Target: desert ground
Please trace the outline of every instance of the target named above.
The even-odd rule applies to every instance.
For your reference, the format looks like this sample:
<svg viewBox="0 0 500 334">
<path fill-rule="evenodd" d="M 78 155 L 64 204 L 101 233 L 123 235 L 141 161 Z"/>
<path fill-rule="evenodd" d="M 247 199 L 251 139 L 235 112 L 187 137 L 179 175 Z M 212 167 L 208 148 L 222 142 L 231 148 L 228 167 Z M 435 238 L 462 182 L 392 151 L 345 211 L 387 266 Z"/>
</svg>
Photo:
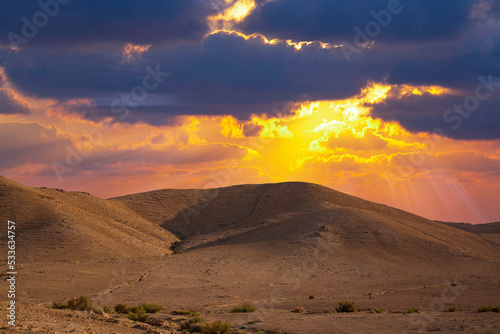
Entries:
<svg viewBox="0 0 500 334">
<path fill-rule="evenodd" d="M 3 313 L 0 333 L 183 333 L 179 326 L 196 311 L 205 323 L 221 319 L 231 324 L 233 333 L 418 333 L 431 332 L 454 333 L 500 333 L 500 313 L 476 311 L 481 305 L 500 306 L 500 223 L 478 226 L 436 222 L 400 210 L 347 195 L 319 185 L 298 182 L 260 185 L 246 185 L 204 190 L 162 190 L 110 199 L 101 199 L 85 193 L 43 188 L 30 188 L 0 176 L 0 219 L 5 230 L 1 232 L 2 279 L 0 298 Z M 7 264 L 7 220 L 16 223 L 16 327 L 9 326 L 5 316 L 8 303 Z M 151 315 L 148 323 L 133 321 L 116 312 L 98 312 L 105 305 L 113 306 L 120 303 L 135 305 L 146 303 L 161 304 L 165 309 Z M 91 296 L 95 310 L 81 311 L 51 308 L 54 302 L 63 302 L 82 295 Z M 335 311 L 341 301 L 354 302 L 357 312 L 347 313 Z M 244 303 L 255 305 L 256 312 L 234 314 L 231 309 Z M 291 312 L 302 307 L 301 313 Z"/>
</svg>

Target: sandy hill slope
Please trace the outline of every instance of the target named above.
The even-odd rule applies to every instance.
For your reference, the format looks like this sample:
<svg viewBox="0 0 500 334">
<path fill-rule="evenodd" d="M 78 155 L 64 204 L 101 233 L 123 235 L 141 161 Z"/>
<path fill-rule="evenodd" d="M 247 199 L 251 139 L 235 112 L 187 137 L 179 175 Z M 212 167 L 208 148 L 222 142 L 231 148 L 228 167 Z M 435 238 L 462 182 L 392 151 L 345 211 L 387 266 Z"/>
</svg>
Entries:
<svg viewBox="0 0 500 334">
<path fill-rule="evenodd" d="M 496 305 L 500 297 L 500 245 L 487 234 L 474 234 L 383 205 L 367 201 L 318 185 L 294 182 L 274 184 L 246 185 L 204 190 L 185 190 L 167 189 L 103 200 L 84 193 L 26 187 L 0 177 L 0 220 L 16 220 L 19 260 L 20 302 L 40 303 L 27 318 L 27 323 L 40 326 L 35 313 L 44 313 L 43 306 L 83 294 L 92 296 L 97 305 L 124 303 L 131 305 L 146 302 L 163 304 L 170 311 L 176 309 L 200 309 L 204 318 L 229 320 L 238 328 L 243 325 L 274 332 L 305 334 L 318 333 L 399 332 L 408 329 L 416 333 L 423 329 L 422 322 L 413 322 L 403 313 L 410 307 L 420 308 L 425 316 L 425 329 L 440 328 L 461 331 L 465 328 L 473 332 L 487 321 L 490 329 L 496 325 L 492 316 L 472 314 L 479 305 Z M 329 314 L 340 300 L 354 301 L 365 312 L 356 317 Z M 70 332 L 66 317 L 54 310 L 44 323 L 48 332 Z M 246 301 L 255 304 L 260 311 L 252 315 L 231 314 L 229 309 Z M 437 327 L 434 319 L 452 305 L 465 312 L 458 315 L 460 323 L 452 316 Z M 370 321 L 369 309 L 381 308 L 390 312 Z M 101 326 L 94 333 L 130 332 Z M 293 315 L 289 312 L 298 306 L 307 308 L 308 314 Z M 0 247 L 6 249 L 6 236 L 2 233 Z"/>
<path fill-rule="evenodd" d="M 80 192 L 66 192 L 58 189 L 32 188 L 22 185 L 0 176 L 0 219 L 3 223 L 9 220 L 16 222 L 16 229 L 18 248 L 18 256 L 22 257 L 22 261 L 47 261 L 54 260 L 65 261 L 83 260 L 107 256 L 134 257 L 140 255 L 165 254 L 171 245 L 177 238 L 167 231 L 144 219 L 129 209 L 118 203 L 108 201 Z M 2 234 L 2 241 L 6 241 L 6 235 Z"/>
<path fill-rule="evenodd" d="M 364 256 L 376 256 L 386 258 L 422 258 L 431 259 L 445 255 L 453 257 L 465 254 L 473 256 L 496 259 L 498 255 L 498 249 L 484 242 L 482 238 L 400 210 L 364 200 L 315 184 L 293 182 L 279 184 L 247 185 L 205 190 L 161 190 L 115 198 L 111 202 L 120 202 L 147 219 L 167 229 L 183 240 L 178 249 L 187 249 L 213 246 L 218 244 L 265 243 L 292 245 L 314 243 L 319 239 L 327 237 L 334 239 L 352 252 Z"/>
</svg>

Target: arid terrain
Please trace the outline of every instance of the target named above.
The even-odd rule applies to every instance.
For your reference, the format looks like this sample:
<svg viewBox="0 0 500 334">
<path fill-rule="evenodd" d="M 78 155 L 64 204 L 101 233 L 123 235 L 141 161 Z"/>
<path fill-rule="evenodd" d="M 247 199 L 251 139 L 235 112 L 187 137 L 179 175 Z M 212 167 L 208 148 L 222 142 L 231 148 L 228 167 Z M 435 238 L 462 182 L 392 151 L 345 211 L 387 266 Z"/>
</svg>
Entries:
<svg viewBox="0 0 500 334">
<path fill-rule="evenodd" d="M 197 310 L 205 321 L 223 320 L 229 322 L 236 333 L 420 333 L 424 332 L 461 333 L 500 333 L 500 313 L 476 311 L 481 305 L 500 306 L 500 234 L 498 223 L 478 227 L 432 221 L 394 208 L 360 199 L 319 185 L 304 183 L 287 183 L 237 186 L 205 190 L 161 190 L 104 200 L 85 193 L 43 188 L 30 188 L 0 176 L 0 219 L 5 229 L 1 232 L 2 278 L 6 279 L 7 237 L 7 220 L 16 223 L 16 293 L 17 327 L 8 327 L 5 315 L 8 285 L 3 282 L 0 293 L 3 313 L 0 332 L 33 333 L 181 333 L 179 322 L 190 315 L 174 315 L 181 310 Z M 165 309 L 153 315 L 151 324 L 136 323 L 115 312 L 100 314 L 93 312 L 50 308 L 53 302 L 62 302 L 81 295 L 89 295 L 97 308 L 104 305 L 153 303 L 163 305 Z M 335 309 L 341 301 L 355 302 L 357 313 L 338 313 Z M 252 313 L 231 313 L 231 309 L 246 302 L 250 303 L 258 309 Z M 300 306 L 305 313 L 291 312 Z"/>
</svg>

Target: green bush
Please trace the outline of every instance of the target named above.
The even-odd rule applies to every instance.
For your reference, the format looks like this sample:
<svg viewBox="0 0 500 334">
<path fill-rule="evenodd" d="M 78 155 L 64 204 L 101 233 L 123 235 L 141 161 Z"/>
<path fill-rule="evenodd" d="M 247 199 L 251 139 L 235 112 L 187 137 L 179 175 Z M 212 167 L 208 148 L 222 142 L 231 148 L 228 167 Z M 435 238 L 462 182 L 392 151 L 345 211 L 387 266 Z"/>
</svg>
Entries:
<svg viewBox="0 0 500 334">
<path fill-rule="evenodd" d="M 452 306 L 454 307 L 450 307 L 449 309 L 449 312 L 456 312 L 456 307 Z"/>
<path fill-rule="evenodd" d="M 237 306 L 230 310 L 232 311 L 229 312 L 234 313 L 251 313 L 256 311 L 256 307 L 249 303 L 245 303 L 240 306 Z"/>
<path fill-rule="evenodd" d="M 492 311 L 492 307 L 488 305 L 483 305 L 478 308 L 477 312 L 488 312 Z"/>
<path fill-rule="evenodd" d="M 355 306 L 354 302 L 345 301 L 337 303 L 340 305 L 336 308 L 337 313 L 338 312 L 356 312 L 357 310 L 356 306 Z"/>
<path fill-rule="evenodd" d="M 142 305 L 138 305 L 140 306 L 133 306 L 129 308 L 129 312 L 136 313 L 143 311 L 145 312 L 144 307 L 143 309 Z"/>
<path fill-rule="evenodd" d="M 105 304 L 102 308 L 104 312 L 109 314 L 110 312 L 111 314 L 111 306 Z"/>
<path fill-rule="evenodd" d="M 197 316 L 193 316 L 192 318 L 181 323 L 180 328 L 181 326 L 181 330 L 188 330 L 192 332 L 198 331 L 200 326 L 194 326 L 196 325 L 203 322 L 204 321 L 201 317 Z"/>
<path fill-rule="evenodd" d="M 315 298 L 314 294 L 310 294 L 309 297 L 309 299 L 314 299 Z"/>
<path fill-rule="evenodd" d="M 491 306 L 487 305 L 483 305 L 478 308 L 478 312 L 490 312 L 491 310 Z"/>
<path fill-rule="evenodd" d="M 87 310 L 92 309 L 92 301 L 90 297 L 88 296 L 84 296 L 82 295 L 81 297 L 75 298 L 70 299 L 67 304 L 68 308 L 72 310 L 86 311 Z"/>
<path fill-rule="evenodd" d="M 68 305 L 64 303 L 57 302 L 53 302 L 51 308 L 56 309 L 67 309 L 68 307 Z"/>
<path fill-rule="evenodd" d="M 129 313 L 129 309 L 127 305 L 122 303 L 118 303 L 120 304 L 116 304 L 114 307 L 115 312 L 123 314 L 125 314 Z"/>
<path fill-rule="evenodd" d="M 374 313 L 383 313 L 383 309 L 373 309 L 369 312 Z"/>
<path fill-rule="evenodd" d="M 104 311 L 103 309 L 98 307 L 99 308 L 92 308 L 92 311 L 97 314 L 101 315 L 105 312 Z"/>
<path fill-rule="evenodd" d="M 492 307 L 491 310 L 492 312 L 499 313 L 500 311 L 500 307 L 498 306 L 494 307 Z"/>
<path fill-rule="evenodd" d="M 145 303 L 141 306 L 145 311 L 147 313 L 156 313 L 162 310 L 163 308 L 163 306 L 156 304 L 151 304 Z"/>
<path fill-rule="evenodd" d="M 419 311 L 419 309 L 417 308 L 408 308 L 407 311 L 407 313 L 418 313 Z"/>
<path fill-rule="evenodd" d="M 210 323 L 202 324 L 204 325 L 200 326 L 201 333 L 206 334 L 224 334 L 231 333 L 232 328 L 230 324 L 224 321 L 218 320 L 217 320 Z"/>
<path fill-rule="evenodd" d="M 149 318 L 149 314 L 144 311 L 145 310 L 141 308 L 134 312 L 130 312 L 127 314 L 126 315 L 127 318 L 134 321 L 144 322 L 145 323 L 147 322 Z"/>
</svg>

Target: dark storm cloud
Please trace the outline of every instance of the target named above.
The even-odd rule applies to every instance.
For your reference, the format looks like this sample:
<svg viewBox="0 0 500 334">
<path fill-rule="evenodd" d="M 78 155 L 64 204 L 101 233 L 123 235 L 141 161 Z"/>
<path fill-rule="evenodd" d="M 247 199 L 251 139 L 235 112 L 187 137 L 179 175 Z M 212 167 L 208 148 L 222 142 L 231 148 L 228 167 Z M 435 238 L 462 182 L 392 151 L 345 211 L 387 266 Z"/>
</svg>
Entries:
<svg viewBox="0 0 500 334">
<path fill-rule="evenodd" d="M 10 32 L 22 37 L 28 37 L 28 45 L 69 47 L 74 46 L 97 45 L 105 43 L 123 43 L 128 42 L 136 44 L 155 43 L 166 43 L 184 40 L 201 39 L 207 32 L 206 16 L 211 13 L 211 6 L 201 6 L 194 1 L 186 0 L 172 0 L 166 1 L 144 0 L 139 1 L 127 0 L 44 0 L 39 1 L 25 0 L 7 0 L 2 2 L 0 13 L 0 45 L 11 45 Z M 32 37 L 29 27 L 24 29 L 29 32 L 28 36 L 23 35 L 23 26 L 38 23 L 35 27 L 39 31 Z M 43 14 L 36 13 L 47 13 L 48 20 L 44 21 Z"/>
<path fill-rule="evenodd" d="M 218 34 L 207 37 L 201 45 L 182 45 L 165 49 L 153 49 L 140 61 L 134 64 L 120 65 L 120 55 L 103 53 L 81 53 L 24 49 L 7 57 L 4 62 L 7 74 L 14 84 L 29 95 L 55 98 L 61 101 L 76 98 L 92 98 L 98 104 L 87 110 L 88 115 L 92 118 L 102 113 L 109 115 L 111 102 L 123 94 L 129 94 L 134 87 L 142 84 L 147 65 L 170 74 L 142 103 L 132 111 L 144 121 L 157 124 L 162 117 L 167 119 L 180 114 L 232 114 L 239 118 L 247 118 L 253 113 L 270 113 L 273 108 L 279 108 L 291 101 L 343 98 L 357 94 L 368 80 L 381 81 L 386 75 L 386 69 L 368 64 L 347 67 L 341 50 L 324 50 L 317 46 L 307 48 L 300 52 L 284 45 L 267 45 L 258 40 L 247 41 L 236 35 Z M 130 116 L 127 121 L 139 120 Z"/>
<path fill-rule="evenodd" d="M 378 37 L 378 41 L 405 42 L 456 37 L 470 25 L 468 18 L 474 4 L 478 0 L 458 0 L 450 1 L 420 0 L 416 1 L 406 0 L 352 0 L 348 1 L 338 0 L 278 0 L 268 2 L 262 5 L 240 24 L 239 28 L 248 33 L 258 32 L 270 37 L 299 40 L 319 40 L 337 43 L 346 42 L 351 44 L 355 34 L 354 26 L 364 30 L 367 23 L 374 20 L 373 11 L 377 13 L 388 8 L 388 4 L 393 3 L 398 13 L 391 16 L 390 22 Z"/>
<path fill-rule="evenodd" d="M 397 121 L 407 129 L 414 132 L 435 132 L 451 138 L 462 139 L 500 139 L 499 131 L 500 127 L 500 82 L 485 86 L 478 81 L 476 85 L 459 94 L 451 94 L 438 96 L 429 94 L 404 96 L 400 98 L 393 96 L 381 103 L 373 106 L 372 115 L 387 121 Z M 477 86 L 483 86 L 478 90 L 480 98 L 476 97 L 476 90 Z M 489 80 L 485 78 L 484 82 Z"/>
<path fill-rule="evenodd" d="M 28 95 L 56 99 L 64 106 L 65 101 L 77 98 L 90 98 L 94 104 L 68 107 L 70 111 L 76 111 L 93 120 L 112 117 L 121 122 L 160 124 L 174 122 L 177 115 L 196 114 L 214 115 L 229 114 L 244 120 L 254 114 L 271 113 L 297 101 L 341 99 L 356 95 L 369 81 L 419 85 L 440 85 L 462 92 L 458 95 L 435 97 L 429 96 L 389 99 L 385 105 L 375 106 L 375 115 L 384 119 L 397 120 L 412 131 L 431 131 L 435 128 L 450 126 L 442 118 L 443 112 L 474 91 L 478 76 L 500 77 L 500 24 L 493 17 L 498 14 L 498 2 L 489 1 L 490 7 L 479 15 L 482 19 L 468 19 L 476 1 L 400 1 L 404 8 L 380 34 L 371 48 L 352 54 L 353 61 L 348 63 L 341 48 L 323 49 L 317 44 L 305 46 L 299 51 L 284 44 L 270 45 L 259 39 L 245 39 L 236 35 L 219 33 L 200 39 L 206 30 L 205 18 L 210 7 L 201 1 L 175 1 L 141 2 L 140 6 L 132 2 L 120 2 L 121 6 L 113 6 L 114 2 L 85 2 L 74 0 L 65 5 L 68 17 L 61 12 L 36 39 L 39 46 L 22 48 L 19 52 L 0 51 L 0 63 L 15 86 Z M 337 41 L 344 37 L 351 44 L 355 25 L 362 27 L 373 18 L 369 11 L 385 9 L 389 1 L 322 1 L 277 0 L 266 3 L 243 23 L 242 27 L 248 32 L 260 31 L 271 37 L 281 37 L 285 39 Z M 459 138 L 498 138 L 498 97 L 495 93 L 457 130 L 448 135 Z M 123 95 L 130 95 L 134 87 L 142 85 L 148 67 L 170 73 L 144 100 L 131 107 L 126 117 L 110 108 L 117 98 L 123 106 Z M 69 48 L 41 47 L 64 42 L 78 46 L 106 41 L 115 42 L 154 43 L 150 49 L 134 62 L 122 64 L 121 45 L 98 48 Z M 11 14 L 18 13 L 24 1 L 16 1 Z M 199 38 L 189 43 L 173 43 L 186 38 Z M 5 30 L 6 24 L 1 20 L 0 28 Z M 99 34 L 93 27 L 104 28 Z M 94 17 L 93 22 L 83 22 Z"/>
</svg>

